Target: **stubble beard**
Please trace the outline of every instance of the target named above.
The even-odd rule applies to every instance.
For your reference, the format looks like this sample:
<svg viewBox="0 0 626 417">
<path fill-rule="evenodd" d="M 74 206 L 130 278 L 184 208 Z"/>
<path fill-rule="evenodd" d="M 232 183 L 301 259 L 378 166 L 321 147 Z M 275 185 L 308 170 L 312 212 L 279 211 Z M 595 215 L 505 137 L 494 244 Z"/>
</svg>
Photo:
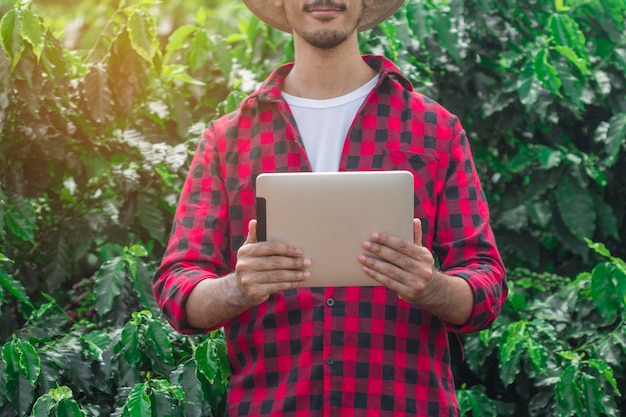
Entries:
<svg viewBox="0 0 626 417">
<path fill-rule="evenodd" d="M 306 43 L 318 49 L 327 50 L 334 49 L 346 41 L 354 31 L 356 31 L 361 21 L 364 11 L 364 1 L 362 1 L 362 8 L 361 13 L 354 26 L 351 30 L 342 31 L 326 29 L 318 31 L 298 32 L 298 33 Z M 322 0 L 318 3 L 326 3 Z M 329 0 L 331 4 L 332 0 Z"/>
</svg>

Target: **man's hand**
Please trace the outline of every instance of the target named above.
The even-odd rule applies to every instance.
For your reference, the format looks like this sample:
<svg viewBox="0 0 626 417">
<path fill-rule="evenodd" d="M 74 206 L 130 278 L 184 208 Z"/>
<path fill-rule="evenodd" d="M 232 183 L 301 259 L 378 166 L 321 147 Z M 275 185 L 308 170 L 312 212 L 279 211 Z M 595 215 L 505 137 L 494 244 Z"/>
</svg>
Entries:
<svg viewBox="0 0 626 417">
<path fill-rule="evenodd" d="M 251 220 L 249 224 L 249 232 L 245 242 L 238 252 L 238 260 L 235 268 L 236 286 L 244 303 L 251 306 L 255 306 L 267 300 L 271 294 L 281 291 L 298 287 L 311 276 L 307 270 L 311 264 L 310 260 L 304 257 L 301 249 L 277 241 L 258 242 L 256 230 L 257 220 Z"/>
<path fill-rule="evenodd" d="M 421 223 L 419 219 L 414 219 L 414 238 L 413 242 L 379 233 L 372 233 L 371 239 L 363 242 L 363 247 L 367 252 L 358 258 L 366 274 L 394 292 L 402 299 L 410 304 L 422 307 L 446 322 L 459 325 L 467 323 L 471 316 L 474 302 L 473 292 L 468 282 L 462 278 L 445 274 L 435 269 L 433 255 L 428 249 L 422 246 L 422 234 Z"/>
<path fill-rule="evenodd" d="M 249 224 L 249 233 L 245 242 L 238 252 L 238 259 L 234 272 L 218 279 L 205 279 L 198 283 L 190 294 L 185 306 L 188 322 L 191 327 L 205 329 L 214 328 L 221 325 L 241 313 L 266 301 L 271 294 L 300 286 L 311 274 L 307 270 L 311 263 L 308 259 L 304 258 L 301 250 L 291 246 L 277 242 L 258 242 L 256 230 L 257 220 L 251 220 Z"/>
<path fill-rule="evenodd" d="M 435 286 L 436 271 L 434 265 L 434 259 L 432 253 L 426 248 L 422 246 L 422 231 L 420 219 L 414 219 L 414 243 L 409 241 L 380 233 L 373 233 L 370 240 L 363 242 L 363 248 L 375 257 L 363 254 L 358 258 L 363 267 L 364 272 L 381 284 L 397 293 L 400 298 L 411 304 L 420 305 L 428 304 L 436 291 Z"/>
</svg>

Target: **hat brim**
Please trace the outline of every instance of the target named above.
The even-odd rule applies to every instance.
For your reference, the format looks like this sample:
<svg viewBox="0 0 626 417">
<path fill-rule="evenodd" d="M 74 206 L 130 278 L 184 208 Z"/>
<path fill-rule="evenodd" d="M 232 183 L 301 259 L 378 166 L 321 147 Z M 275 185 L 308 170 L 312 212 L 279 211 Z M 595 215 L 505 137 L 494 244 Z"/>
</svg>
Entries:
<svg viewBox="0 0 626 417">
<path fill-rule="evenodd" d="M 274 5 L 272 0 L 243 0 L 244 4 L 262 21 L 275 28 L 288 33 L 292 33 L 292 29 L 284 14 L 283 9 L 279 9 Z M 370 6 L 366 7 L 361 21 L 358 27 L 358 31 L 366 30 L 374 27 L 385 20 L 396 12 L 405 0 L 375 0 Z"/>
</svg>

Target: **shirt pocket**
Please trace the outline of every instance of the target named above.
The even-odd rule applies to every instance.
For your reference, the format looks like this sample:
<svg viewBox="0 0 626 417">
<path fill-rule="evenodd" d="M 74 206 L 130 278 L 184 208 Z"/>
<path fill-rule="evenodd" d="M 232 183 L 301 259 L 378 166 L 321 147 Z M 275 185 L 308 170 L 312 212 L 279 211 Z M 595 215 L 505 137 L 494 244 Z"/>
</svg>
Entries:
<svg viewBox="0 0 626 417">
<path fill-rule="evenodd" d="M 435 220 L 439 196 L 443 188 L 445 176 L 445 167 L 441 167 L 440 160 L 433 154 L 424 154 L 398 149 L 385 149 L 383 154 L 381 170 L 406 170 L 412 172 L 414 177 L 415 212 L 415 217 L 421 219 L 423 223 L 429 223 Z"/>
</svg>

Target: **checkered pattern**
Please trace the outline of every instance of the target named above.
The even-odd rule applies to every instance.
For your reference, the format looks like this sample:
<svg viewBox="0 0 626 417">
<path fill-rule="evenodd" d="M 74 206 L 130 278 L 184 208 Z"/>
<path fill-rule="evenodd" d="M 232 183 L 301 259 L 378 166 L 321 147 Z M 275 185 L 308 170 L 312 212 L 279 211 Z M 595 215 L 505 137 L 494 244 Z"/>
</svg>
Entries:
<svg viewBox="0 0 626 417">
<path fill-rule="evenodd" d="M 228 387 L 228 416 L 457 416 L 458 409 L 450 367 L 448 331 L 473 332 L 489 326 L 499 313 L 507 294 L 504 268 L 488 223 L 489 212 L 463 129 L 457 118 L 436 103 L 415 92 L 393 63 L 381 57 L 365 56 L 366 61 L 382 76 L 362 107 L 343 147 L 340 170 L 380 170 L 409 169 L 415 173 L 415 216 L 423 221 L 423 243 L 438 256 L 443 271 L 467 280 L 474 292 L 474 306 L 471 321 L 463 326 L 450 326 L 422 309 L 409 305 L 383 287 L 300 289 L 274 294 L 269 300 L 224 324 L 233 374 Z M 198 281 L 223 276 L 234 269 L 237 251 L 244 241 L 248 221 L 255 217 L 254 178 L 264 171 L 311 171 L 293 116 L 280 94 L 281 83 L 290 69 L 289 65 L 277 69 L 257 92 L 244 100 L 239 110 L 212 123 L 201 139 L 180 198 L 166 254 L 154 280 L 154 292 L 161 308 L 173 327 L 184 333 L 207 331 L 188 327 L 184 308 L 187 297 Z"/>
</svg>

